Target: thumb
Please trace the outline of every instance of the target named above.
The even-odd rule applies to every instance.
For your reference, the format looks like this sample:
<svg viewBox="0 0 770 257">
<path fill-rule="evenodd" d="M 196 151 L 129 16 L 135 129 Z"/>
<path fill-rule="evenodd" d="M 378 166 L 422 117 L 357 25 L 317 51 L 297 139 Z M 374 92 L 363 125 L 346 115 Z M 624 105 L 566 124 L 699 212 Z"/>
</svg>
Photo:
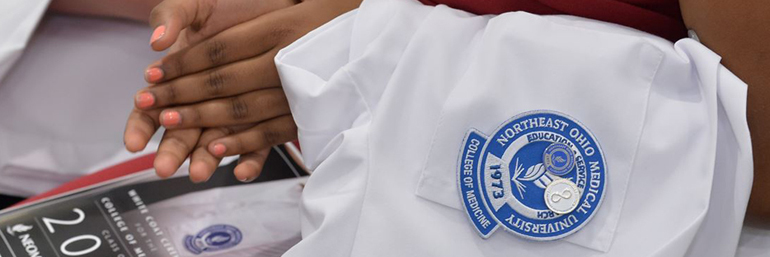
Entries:
<svg viewBox="0 0 770 257">
<path fill-rule="evenodd" d="M 205 19 L 211 11 L 211 6 L 207 0 L 165 0 L 158 5 L 152 10 L 149 20 L 150 25 L 154 30 L 150 40 L 150 44 L 153 50 L 157 51 L 161 51 L 166 49 L 173 45 L 177 40 L 182 30 L 196 23 L 200 23 L 199 19 Z"/>
</svg>

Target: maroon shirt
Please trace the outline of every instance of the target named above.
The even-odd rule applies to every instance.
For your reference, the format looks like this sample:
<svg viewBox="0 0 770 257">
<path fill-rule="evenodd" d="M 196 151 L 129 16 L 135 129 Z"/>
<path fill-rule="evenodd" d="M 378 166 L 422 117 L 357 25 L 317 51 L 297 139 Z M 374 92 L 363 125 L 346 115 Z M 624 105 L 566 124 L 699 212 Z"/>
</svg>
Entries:
<svg viewBox="0 0 770 257">
<path fill-rule="evenodd" d="M 681 14 L 678 0 L 419 0 L 429 5 L 443 4 L 477 14 L 498 14 L 513 11 L 524 11 L 540 15 L 555 14 L 565 14 L 577 16 L 614 23 L 638 29 L 674 41 L 686 37 L 686 29 Z"/>
</svg>

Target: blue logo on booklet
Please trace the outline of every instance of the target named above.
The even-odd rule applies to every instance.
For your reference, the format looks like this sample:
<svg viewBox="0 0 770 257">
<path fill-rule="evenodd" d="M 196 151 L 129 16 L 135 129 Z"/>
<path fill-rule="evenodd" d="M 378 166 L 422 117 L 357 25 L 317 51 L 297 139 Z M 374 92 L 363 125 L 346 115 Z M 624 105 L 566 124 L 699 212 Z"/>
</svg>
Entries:
<svg viewBox="0 0 770 257">
<path fill-rule="evenodd" d="M 534 111 L 521 114 L 507 121 L 489 136 L 472 129 L 464 140 L 459 162 L 458 181 L 462 200 L 471 221 L 483 238 L 487 238 L 500 226 L 513 233 L 529 239 L 540 240 L 555 240 L 576 232 L 588 222 L 600 206 L 606 186 L 607 169 L 602 150 L 594 135 L 579 122 L 566 115 L 552 111 Z"/>
<path fill-rule="evenodd" d="M 242 233 L 238 228 L 228 225 L 213 225 L 202 230 L 195 236 L 186 236 L 184 240 L 185 242 L 185 248 L 196 255 L 205 252 L 213 252 L 226 249 L 231 248 L 239 244 L 242 240 Z"/>
</svg>

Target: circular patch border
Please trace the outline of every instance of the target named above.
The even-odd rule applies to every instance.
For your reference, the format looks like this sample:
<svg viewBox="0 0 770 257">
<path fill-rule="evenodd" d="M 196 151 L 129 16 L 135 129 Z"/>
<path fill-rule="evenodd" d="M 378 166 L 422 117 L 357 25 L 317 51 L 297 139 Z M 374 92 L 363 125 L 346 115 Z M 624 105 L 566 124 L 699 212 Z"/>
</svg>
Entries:
<svg viewBox="0 0 770 257">
<path fill-rule="evenodd" d="M 468 217 L 483 238 L 487 238 L 501 226 L 511 233 L 529 239 L 539 241 L 547 241 L 559 239 L 573 234 L 590 222 L 602 205 L 607 188 L 609 170 L 602 147 L 595 135 L 582 123 L 576 119 L 560 112 L 549 110 L 536 110 L 521 113 L 507 120 L 497 127 L 491 136 L 487 136 L 472 128 L 463 140 L 463 147 L 458 158 L 459 164 L 457 177 L 463 205 L 467 211 Z M 592 180 L 598 183 L 597 187 L 591 187 L 592 196 L 591 207 L 584 206 L 583 213 L 579 216 L 571 215 L 557 215 L 550 219 L 543 219 L 552 223 L 562 221 L 556 219 L 565 216 L 574 220 L 569 226 L 560 230 L 551 230 L 547 233 L 525 233 L 533 230 L 519 232 L 509 224 L 513 224 L 514 215 L 510 216 L 511 222 L 506 218 L 501 218 L 490 202 L 489 194 L 483 185 L 486 183 L 483 178 L 484 168 L 490 148 L 490 144 L 496 140 L 496 136 L 513 123 L 534 118 L 544 119 L 542 118 L 554 118 L 562 123 L 566 123 L 570 129 L 575 128 L 577 134 L 589 138 L 592 147 L 581 146 L 580 150 L 587 156 L 594 157 L 575 160 L 583 162 L 586 182 L 580 186 L 587 189 Z M 584 203 L 587 194 L 581 189 L 580 205 Z M 539 131 L 525 131 L 520 134 L 525 134 L 546 131 L 539 127 Z M 547 224 L 529 224 L 542 228 L 544 232 Z M 570 134 L 562 129 L 561 137 L 569 137 Z M 480 146 L 480 151 L 473 150 L 474 145 Z M 595 179 L 587 180 L 591 175 L 598 175 Z M 492 225 L 485 224 L 486 220 L 492 221 Z M 503 146 L 503 151 L 511 146 L 512 145 Z M 473 162 L 472 166 L 467 166 L 467 162 Z M 557 131 L 549 131 L 553 134 L 557 134 Z M 581 145 L 585 142 L 581 137 Z M 591 148 L 590 155 L 587 148 Z M 500 145 L 496 151 L 500 151 Z M 516 137 L 510 140 L 515 141 Z M 498 210 L 503 209 L 502 205 Z M 571 147 L 575 147 L 576 143 Z"/>
</svg>

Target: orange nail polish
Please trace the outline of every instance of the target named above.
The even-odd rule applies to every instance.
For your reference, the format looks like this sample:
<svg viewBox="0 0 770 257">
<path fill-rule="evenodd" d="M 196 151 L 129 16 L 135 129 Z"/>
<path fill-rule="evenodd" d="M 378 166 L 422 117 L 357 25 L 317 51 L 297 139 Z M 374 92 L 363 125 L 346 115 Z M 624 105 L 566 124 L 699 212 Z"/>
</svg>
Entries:
<svg viewBox="0 0 770 257">
<path fill-rule="evenodd" d="M 212 151 L 215 156 L 222 156 L 225 154 L 226 150 L 226 146 L 220 143 L 214 145 Z"/>
<path fill-rule="evenodd" d="M 175 111 L 164 111 L 161 115 L 161 124 L 165 127 L 172 127 L 181 124 L 181 116 L 179 112 Z"/>
<path fill-rule="evenodd" d="M 165 35 L 166 28 L 165 25 L 160 25 L 162 26 L 159 26 L 153 31 L 150 42 L 151 45 L 157 41 Z"/>
<path fill-rule="evenodd" d="M 142 109 L 148 108 L 154 105 L 155 103 L 155 99 L 153 95 L 151 93 L 147 92 L 143 92 L 136 95 L 135 101 L 137 106 L 138 107 Z"/>
<path fill-rule="evenodd" d="M 154 83 L 160 81 L 163 77 L 164 75 L 163 70 L 157 67 L 152 67 L 154 68 L 150 68 L 145 71 L 145 77 L 148 82 Z"/>
</svg>

